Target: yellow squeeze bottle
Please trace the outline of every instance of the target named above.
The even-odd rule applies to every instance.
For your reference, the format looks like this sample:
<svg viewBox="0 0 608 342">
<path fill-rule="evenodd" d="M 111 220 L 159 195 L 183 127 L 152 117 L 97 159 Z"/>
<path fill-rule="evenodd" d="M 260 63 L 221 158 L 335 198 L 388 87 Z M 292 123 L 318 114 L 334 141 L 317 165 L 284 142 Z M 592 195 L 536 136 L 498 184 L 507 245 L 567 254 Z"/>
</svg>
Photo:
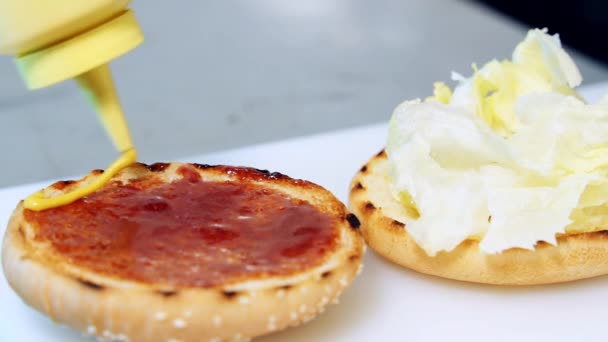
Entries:
<svg viewBox="0 0 608 342">
<path fill-rule="evenodd" d="M 133 49 L 143 41 L 143 35 L 132 11 L 128 9 L 129 0 L 0 0 L 0 54 L 14 55 L 16 63 L 26 83 L 30 89 L 42 88 L 69 79 L 74 78 L 92 101 L 100 118 L 116 147 L 123 154 L 109 168 L 90 183 L 63 195 L 47 198 L 41 191 L 26 198 L 24 207 L 34 210 L 42 210 L 70 203 L 98 189 L 116 173 L 136 160 L 136 152 L 132 144 L 127 125 L 113 83 L 108 63 L 112 60 Z"/>
</svg>

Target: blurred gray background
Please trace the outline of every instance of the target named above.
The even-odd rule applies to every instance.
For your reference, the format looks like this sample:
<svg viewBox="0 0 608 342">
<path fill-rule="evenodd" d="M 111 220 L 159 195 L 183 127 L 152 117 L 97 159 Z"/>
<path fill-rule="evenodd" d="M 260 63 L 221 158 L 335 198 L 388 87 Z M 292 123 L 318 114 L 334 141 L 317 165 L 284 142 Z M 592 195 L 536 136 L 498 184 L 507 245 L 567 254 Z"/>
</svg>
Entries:
<svg viewBox="0 0 608 342">
<path fill-rule="evenodd" d="M 114 75 L 141 160 L 148 162 L 169 160 L 256 143 L 386 121 L 397 104 L 402 100 L 429 95 L 434 81 L 448 79 L 452 69 L 469 75 L 471 62 L 483 63 L 492 58 L 508 58 L 515 44 L 523 38 L 528 28 L 472 2 L 453 0 L 333 0 L 284 1 L 280 0 L 189 1 L 135 1 L 132 6 L 145 32 L 146 41 L 141 47 L 113 62 Z M 71 81 L 32 93 L 26 90 L 9 57 L 0 59 L 0 152 L 0 187 L 46 179 L 70 176 L 105 166 L 117 156 L 90 107 Z M 572 51 L 587 83 L 608 80 L 608 67 Z"/>
</svg>

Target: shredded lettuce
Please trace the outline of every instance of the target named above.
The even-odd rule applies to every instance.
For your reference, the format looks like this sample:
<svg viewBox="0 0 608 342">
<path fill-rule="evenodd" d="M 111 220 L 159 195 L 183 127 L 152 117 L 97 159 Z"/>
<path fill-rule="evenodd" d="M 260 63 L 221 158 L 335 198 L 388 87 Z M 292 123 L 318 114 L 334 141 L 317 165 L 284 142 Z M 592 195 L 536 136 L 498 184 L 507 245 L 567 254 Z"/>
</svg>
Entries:
<svg viewBox="0 0 608 342">
<path fill-rule="evenodd" d="M 580 73 L 572 60 L 562 48 L 557 35 L 551 36 L 544 30 L 532 30 L 516 48 L 511 61 L 491 61 L 467 78 L 455 73 L 451 76 L 458 84 L 453 91 L 444 83 L 435 83 L 433 96 L 423 101 L 407 101 L 396 108 L 391 119 L 387 144 L 393 187 L 399 198 L 408 198 L 406 205 L 415 205 L 419 216 L 407 223 L 407 231 L 429 255 L 451 250 L 468 238 L 479 237 L 481 252 L 496 253 L 515 247 L 532 249 L 539 240 L 555 244 L 557 234 L 565 233 L 569 227 L 578 232 L 586 230 L 574 221 L 576 217 L 590 220 L 590 212 L 602 210 L 604 222 L 608 220 L 608 163 L 608 101 L 604 100 L 594 105 L 585 103 L 573 88 L 581 83 Z M 592 222 L 587 229 L 598 229 Z"/>
</svg>

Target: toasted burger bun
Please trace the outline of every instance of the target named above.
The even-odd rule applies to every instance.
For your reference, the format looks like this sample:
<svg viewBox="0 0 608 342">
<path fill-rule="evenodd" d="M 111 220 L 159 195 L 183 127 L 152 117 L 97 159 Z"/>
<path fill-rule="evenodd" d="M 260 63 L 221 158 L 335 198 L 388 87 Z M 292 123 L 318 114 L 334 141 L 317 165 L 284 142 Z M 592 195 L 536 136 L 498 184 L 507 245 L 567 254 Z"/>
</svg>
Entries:
<svg viewBox="0 0 608 342">
<path fill-rule="evenodd" d="M 335 248 L 327 253 L 319 264 L 287 275 L 275 276 L 248 276 L 229 283 L 206 287 L 177 286 L 159 283 L 131 280 L 99 273 L 68 260 L 52 248 L 50 244 L 36 240 L 37 229 L 27 221 L 22 203 L 18 205 L 10 220 L 3 243 L 2 262 L 5 275 L 10 285 L 26 303 L 59 323 L 65 324 L 86 334 L 112 341 L 242 341 L 306 322 L 325 309 L 327 304 L 335 301 L 360 270 L 364 245 L 358 230 L 359 221 L 328 191 L 310 182 L 295 180 L 281 174 L 252 169 L 202 165 L 189 165 L 207 181 L 229 181 L 260 184 L 311 204 L 317 209 L 329 215 L 338 225 L 337 243 Z M 160 177 L 164 183 L 179 178 L 175 171 L 183 164 L 135 164 L 123 170 L 113 180 L 142 179 L 148 177 Z M 44 190 L 47 196 L 69 191 L 83 182 L 88 182 L 101 171 L 96 171 L 78 182 L 59 182 Z"/>
<path fill-rule="evenodd" d="M 382 256 L 400 265 L 426 274 L 463 281 L 504 285 L 526 285 L 564 282 L 608 274 L 608 231 L 578 234 L 566 234 L 558 237 L 558 245 L 554 246 L 543 242 L 537 244 L 534 251 L 517 248 L 513 248 L 494 255 L 480 253 L 478 241 L 468 240 L 463 242 L 451 252 L 442 252 L 433 257 L 427 255 L 408 234 L 405 223 L 408 219 L 408 214 L 401 203 L 394 199 L 390 192 L 389 163 L 385 152 L 381 151 L 363 166 L 352 181 L 348 205 L 361 221 L 361 231 L 368 245 Z"/>
</svg>

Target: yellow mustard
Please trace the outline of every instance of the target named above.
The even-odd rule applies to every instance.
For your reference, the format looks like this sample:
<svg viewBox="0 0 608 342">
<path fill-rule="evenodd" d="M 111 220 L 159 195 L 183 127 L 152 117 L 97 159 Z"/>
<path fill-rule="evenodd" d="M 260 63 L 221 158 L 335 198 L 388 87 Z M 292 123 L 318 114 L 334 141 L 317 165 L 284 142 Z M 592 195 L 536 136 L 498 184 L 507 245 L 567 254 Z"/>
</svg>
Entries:
<svg viewBox="0 0 608 342">
<path fill-rule="evenodd" d="M 0 0 L 0 54 L 13 55 L 23 78 L 30 89 L 42 88 L 65 80 L 74 78 L 93 104 L 104 126 L 121 155 L 106 171 L 88 184 L 65 194 L 54 197 L 45 197 L 41 191 L 28 197 L 24 203 L 26 209 L 41 210 L 68 204 L 102 187 L 109 179 L 123 168 L 134 162 L 137 156 L 131 140 L 124 115 L 114 87 L 108 63 L 139 45 L 143 40 L 143 35 L 134 15 L 128 8 L 130 0 Z"/>
</svg>

